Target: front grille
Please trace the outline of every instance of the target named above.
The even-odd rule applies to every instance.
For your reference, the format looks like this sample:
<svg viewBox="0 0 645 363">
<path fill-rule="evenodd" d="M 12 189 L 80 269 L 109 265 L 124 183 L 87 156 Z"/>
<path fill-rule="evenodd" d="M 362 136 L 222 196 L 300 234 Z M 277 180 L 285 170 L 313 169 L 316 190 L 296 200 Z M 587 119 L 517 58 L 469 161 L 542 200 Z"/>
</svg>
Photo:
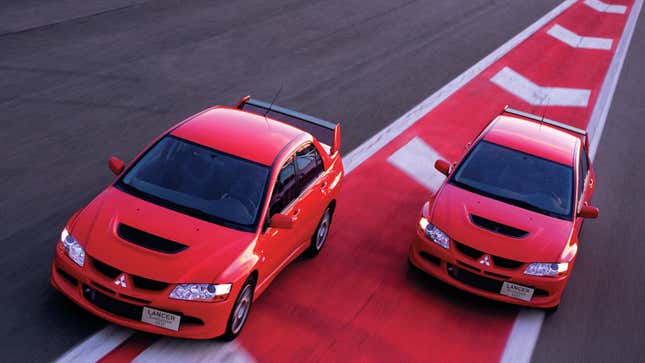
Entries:
<svg viewBox="0 0 645 363">
<path fill-rule="evenodd" d="M 110 297 L 97 290 L 84 286 L 83 291 L 84 298 L 99 308 L 112 314 L 133 320 L 140 320 L 142 315 L 142 307 L 117 300 Z"/>
<path fill-rule="evenodd" d="M 124 224 L 119 224 L 117 231 L 118 235 L 124 240 L 142 247 L 159 252 L 170 254 L 174 254 L 182 251 L 188 248 L 188 246 L 183 244 L 160 237 L 135 228 Z"/>
<path fill-rule="evenodd" d="M 156 291 L 160 291 L 166 289 L 169 285 L 168 283 L 150 279 L 135 275 L 129 274 L 135 287 L 142 289 Z M 96 271 L 111 279 L 117 278 L 123 271 L 116 268 L 98 260 L 91 257 L 92 265 Z"/>
<path fill-rule="evenodd" d="M 424 251 L 422 251 L 418 254 L 422 257 L 428 261 L 436 265 L 440 265 L 441 261 L 439 258 Z"/>
<path fill-rule="evenodd" d="M 75 286 L 78 284 L 78 280 L 63 270 L 59 268 L 55 270 L 59 273 L 59 275 L 62 277 L 71 284 Z"/>
<path fill-rule="evenodd" d="M 100 309 L 115 315 L 135 321 L 140 321 L 142 315 L 143 307 L 118 300 L 106 295 L 99 291 L 87 286 L 83 286 L 83 295 L 85 299 Z M 181 313 L 164 310 L 164 311 L 181 316 L 180 328 L 186 325 L 204 325 L 204 322 L 200 319 L 195 317 L 182 315 Z"/>
<path fill-rule="evenodd" d="M 518 268 L 524 264 L 524 262 L 507 259 L 497 256 L 491 256 L 493 263 L 497 266 L 505 268 L 512 269 Z"/>
<path fill-rule="evenodd" d="M 457 267 L 452 265 L 448 265 L 448 271 L 451 276 L 457 280 L 467 285 L 483 290 L 496 293 L 500 292 L 503 282 L 499 280 L 488 278 Z"/>
<path fill-rule="evenodd" d="M 463 254 L 474 259 L 477 259 L 483 256 L 484 252 L 480 251 L 469 246 L 468 246 L 454 240 L 456 248 Z"/>
<path fill-rule="evenodd" d="M 496 233 L 516 238 L 521 238 L 527 236 L 528 232 L 523 230 L 506 225 L 472 214 L 470 214 L 471 221 L 476 225 L 480 227 Z"/>
<path fill-rule="evenodd" d="M 110 278 L 113 279 L 117 278 L 120 275 L 121 271 L 109 265 L 97 260 L 92 258 L 92 263 L 94 267 L 97 271 Z"/>
<path fill-rule="evenodd" d="M 168 287 L 168 283 L 158 281 L 134 275 L 131 275 L 134 285 L 139 288 L 149 290 L 153 290 L 158 291 L 163 290 Z"/>
<path fill-rule="evenodd" d="M 489 278 L 449 264 L 448 267 L 448 272 L 451 277 L 467 285 L 490 292 L 499 294 L 501 290 L 504 281 L 495 279 Z M 549 292 L 541 289 L 534 288 L 534 296 L 547 297 Z M 526 286 L 532 288 L 531 286 Z"/>
<path fill-rule="evenodd" d="M 483 251 L 481 251 L 456 241 L 453 241 L 456 248 L 460 253 L 466 256 L 476 260 L 482 257 L 486 253 Z M 524 262 L 508 259 L 502 257 L 491 255 L 492 260 L 494 265 L 498 267 L 510 269 L 515 269 L 520 267 L 525 264 Z"/>
</svg>

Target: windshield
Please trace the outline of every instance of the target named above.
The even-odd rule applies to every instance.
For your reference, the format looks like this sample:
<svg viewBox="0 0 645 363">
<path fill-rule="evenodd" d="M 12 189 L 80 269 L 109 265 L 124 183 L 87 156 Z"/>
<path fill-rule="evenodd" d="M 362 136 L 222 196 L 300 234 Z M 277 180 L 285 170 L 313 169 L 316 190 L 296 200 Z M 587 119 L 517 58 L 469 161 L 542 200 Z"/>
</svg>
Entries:
<svg viewBox="0 0 645 363">
<path fill-rule="evenodd" d="M 147 200 L 192 216 L 230 227 L 245 230 L 252 230 L 257 223 L 259 207 L 263 197 L 269 173 L 269 168 L 253 162 L 236 157 L 172 136 L 166 136 L 157 143 L 125 174 L 117 184 L 120 189 Z"/>
<path fill-rule="evenodd" d="M 572 167 L 561 164 L 485 141 L 481 141 L 472 150 L 451 179 L 451 183 L 476 193 L 527 209 L 551 216 L 563 219 L 570 219 L 572 215 L 573 203 L 573 172 Z"/>
</svg>

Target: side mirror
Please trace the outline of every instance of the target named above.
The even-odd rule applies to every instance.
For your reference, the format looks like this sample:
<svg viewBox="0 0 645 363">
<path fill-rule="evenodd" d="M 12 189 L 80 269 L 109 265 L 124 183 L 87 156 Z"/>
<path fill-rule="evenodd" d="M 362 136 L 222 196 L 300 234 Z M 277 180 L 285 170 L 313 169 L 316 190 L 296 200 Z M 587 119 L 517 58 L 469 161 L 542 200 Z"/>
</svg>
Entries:
<svg viewBox="0 0 645 363">
<path fill-rule="evenodd" d="M 597 218 L 599 214 L 599 209 L 595 207 L 586 204 L 581 207 L 581 208 L 578 214 L 579 217 L 585 218 L 589 218 L 594 219 L 592 218 Z"/>
<path fill-rule="evenodd" d="M 273 228 L 284 229 L 289 229 L 293 228 L 294 223 L 295 219 L 289 216 L 282 214 L 274 214 L 270 219 L 269 227 Z"/>
<path fill-rule="evenodd" d="M 435 169 L 446 176 L 448 176 L 451 170 L 451 165 L 448 161 L 441 159 L 437 159 L 434 165 Z"/>
<path fill-rule="evenodd" d="M 119 175 L 123 170 L 125 166 L 124 162 L 120 159 L 116 157 L 112 156 L 108 161 L 108 165 L 110 169 L 115 175 Z"/>
</svg>

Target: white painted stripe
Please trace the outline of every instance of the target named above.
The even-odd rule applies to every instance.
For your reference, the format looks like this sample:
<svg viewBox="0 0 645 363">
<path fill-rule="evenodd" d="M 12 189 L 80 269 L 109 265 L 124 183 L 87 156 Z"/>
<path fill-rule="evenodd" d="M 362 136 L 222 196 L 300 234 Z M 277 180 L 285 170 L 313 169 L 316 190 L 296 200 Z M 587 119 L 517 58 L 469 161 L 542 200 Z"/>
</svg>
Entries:
<svg viewBox="0 0 645 363">
<path fill-rule="evenodd" d="M 606 13 L 623 14 L 627 11 L 627 7 L 622 5 L 613 5 L 605 3 L 599 0 L 585 0 L 585 4 L 597 11 Z"/>
<path fill-rule="evenodd" d="M 112 325 L 108 326 L 97 333 L 91 336 L 67 352 L 55 361 L 57 363 L 95 362 L 103 357 L 122 343 L 130 336 L 132 335 L 133 331 L 125 328 Z"/>
<path fill-rule="evenodd" d="M 484 70 L 551 21 L 574 4 L 578 0 L 565 0 L 555 8 L 484 58 L 396 120 L 387 127 L 363 143 L 343 158 L 346 174 L 348 174 L 375 153 L 419 120 L 421 116 L 425 115 Z M 94 357 L 98 356 L 91 347 L 96 347 L 103 356 L 130 336 L 131 332 L 106 352 L 95 342 L 103 340 L 109 335 L 109 329 L 116 329 L 116 326 L 108 326 L 84 341 L 60 358 L 64 358 L 74 351 L 84 351 L 84 357 Z M 86 359 L 91 362 L 98 359 Z M 64 360 L 61 362 L 70 362 L 70 360 Z M 80 357 L 78 354 L 73 357 Z"/>
<path fill-rule="evenodd" d="M 576 3 L 576 0 L 566 0 L 555 8 L 484 58 L 400 117 L 391 124 L 363 143 L 343 158 L 346 174 L 348 174 L 380 149 L 402 133 L 422 117 L 429 112 L 488 67 L 547 24 L 564 11 Z"/>
<path fill-rule="evenodd" d="M 618 81 L 624 62 L 636 25 L 637 21 L 643 5 L 643 0 L 636 0 L 634 3 L 620 40 L 617 46 L 616 51 L 602 85 L 587 128 L 590 135 L 590 157 L 594 159 L 601 136 L 603 132 L 607 117 L 613 98 Z"/>
<path fill-rule="evenodd" d="M 612 46 L 613 40 L 608 38 L 593 37 L 581 36 L 556 23 L 555 25 L 546 32 L 553 37 L 570 46 L 576 48 L 594 49 L 603 50 L 610 50 Z"/>
<path fill-rule="evenodd" d="M 602 86 L 587 127 L 590 137 L 590 159 L 594 160 L 606 121 L 608 113 L 622 68 L 635 28 L 637 21 L 643 5 L 643 0 L 636 0 L 633 6 L 622 35 Z M 545 315 L 542 311 L 522 309 L 515 321 L 500 361 L 504 363 L 529 363 L 540 333 Z"/>
<path fill-rule="evenodd" d="M 388 159 L 388 161 L 419 183 L 432 191 L 436 191 L 444 180 L 445 176 L 439 172 L 434 167 L 434 163 L 440 156 L 434 149 L 427 144 L 419 137 L 416 137 L 391 155 Z"/>
<path fill-rule="evenodd" d="M 255 362 L 251 355 L 247 352 L 235 341 L 227 343 L 218 342 L 210 340 L 191 341 L 168 338 L 164 338 L 155 343 L 139 355 L 133 362 L 136 363 L 164 363 L 187 362 L 213 362 L 236 363 L 250 363 Z"/>
<path fill-rule="evenodd" d="M 533 105 L 569 106 L 574 107 L 586 107 L 592 90 L 585 89 L 552 87 L 544 87 L 540 86 L 508 67 L 505 67 L 491 78 L 491 82 L 510 93 Z"/>
<path fill-rule="evenodd" d="M 517 363 L 530 362 L 532 354 L 538 339 L 540 330 L 545 316 L 544 312 L 540 310 L 526 309 L 521 309 L 516 318 L 500 361 L 502 363 Z"/>
</svg>

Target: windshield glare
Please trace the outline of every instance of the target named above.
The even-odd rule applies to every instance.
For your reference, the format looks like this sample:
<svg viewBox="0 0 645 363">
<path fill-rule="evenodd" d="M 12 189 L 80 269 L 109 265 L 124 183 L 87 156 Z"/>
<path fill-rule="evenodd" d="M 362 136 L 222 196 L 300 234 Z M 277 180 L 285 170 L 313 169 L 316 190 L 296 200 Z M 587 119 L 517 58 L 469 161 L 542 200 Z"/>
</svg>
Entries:
<svg viewBox="0 0 645 363">
<path fill-rule="evenodd" d="M 451 181 L 452 183 L 479 194 L 544 214 L 561 218 L 570 219 L 573 206 L 573 171 L 572 167 L 561 164 L 482 140 L 473 149 L 455 173 Z"/>
<path fill-rule="evenodd" d="M 120 182 L 122 189 L 154 202 L 187 214 L 238 229 L 248 229 L 257 223 L 257 216 L 269 173 L 268 167 L 183 140 L 173 136 L 166 136 L 151 148 L 123 177 Z"/>
</svg>

